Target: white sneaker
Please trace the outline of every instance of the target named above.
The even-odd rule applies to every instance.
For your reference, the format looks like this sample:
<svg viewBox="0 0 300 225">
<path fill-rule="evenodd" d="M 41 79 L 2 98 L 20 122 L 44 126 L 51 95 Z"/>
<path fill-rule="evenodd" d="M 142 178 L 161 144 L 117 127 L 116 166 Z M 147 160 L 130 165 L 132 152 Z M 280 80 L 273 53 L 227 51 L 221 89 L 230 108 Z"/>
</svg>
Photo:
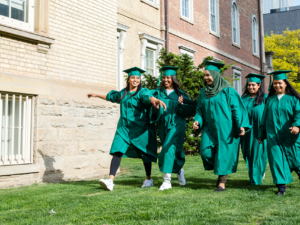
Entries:
<svg viewBox="0 0 300 225">
<path fill-rule="evenodd" d="M 186 185 L 186 181 L 184 177 L 184 171 L 182 168 L 179 176 L 177 173 L 177 175 L 179 183 L 179 185 L 183 186 Z"/>
<path fill-rule="evenodd" d="M 110 179 L 101 179 L 100 178 L 99 183 L 104 189 L 109 191 L 113 191 L 113 189 L 114 185 L 112 180 Z"/>
<path fill-rule="evenodd" d="M 173 188 L 172 187 L 171 183 L 169 183 L 163 182 L 159 189 L 161 191 L 169 189 Z"/>
<path fill-rule="evenodd" d="M 143 183 L 142 187 L 141 185 L 142 188 L 147 187 L 152 187 L 153 185 L 153 180 L 152 179 L 148 180 L 146 179 Z"/>
<path fill-rule="evenodd" d="M 264 174 L 262 179 L 266 178 L 265 177 L 265 172 Z"/>
</svg>

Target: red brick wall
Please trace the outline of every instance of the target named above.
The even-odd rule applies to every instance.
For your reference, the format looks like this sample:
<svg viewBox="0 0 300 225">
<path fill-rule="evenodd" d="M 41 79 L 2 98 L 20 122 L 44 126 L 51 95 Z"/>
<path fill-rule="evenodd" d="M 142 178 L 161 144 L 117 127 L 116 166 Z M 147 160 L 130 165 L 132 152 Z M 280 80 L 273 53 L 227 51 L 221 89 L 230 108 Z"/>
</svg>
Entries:
<svg viewBox="0 0 300 225">
<path fill-rule="evenodd" d="M 244 78 L 249 72 L 260 72 L 240 63 L 237 63 L 229 58 L 214 52 L 199 45 L 172 34 L 172 29 L 184 35 L 187 35 L 192 38 L 214 47 L 231 55 L 245 61 L 250 64 L 260 68 L 260 59 L 252 54 L 252 29 L 251 25 L 252 14 L 256 15 L 257 20 L 259 19 L 258 4 L 258 0 L 236 0 L 239 9 L 240 21 L 240 49 L 232 44 L 231 11 L 231 0 L 219 0 L 220 24 L 220 38 L 210 34 L 209 19 L 209 0 L 193 0 L 193 6 L 194 20 L 192 24 L 180 18 L 180 0 L 169 0 L 169 26 L 170 30 L 169 39 L 170 37 L 169 43 L 170 51 L 179 55 L 179 45 L 183 45 L 191 48 L 197 51 L 194 55 L 195 59 L 195 65 L 198 65 L 206 56 L 211 55 L 219 59 L 224 60 L 228 63 L 236 63 L 235 65 L 244 69 L 242 72 Z M 230 69 L 227 75 L 233 74 L 231 69 Z M 242 85 L 245 85 L 245 79 L 242 79 Z M 162 12 L 162 14 L 162 20 L 164 17 Z M 164 39 L 164 32 L 163 34 L 162 33 Z"/>
</svg>

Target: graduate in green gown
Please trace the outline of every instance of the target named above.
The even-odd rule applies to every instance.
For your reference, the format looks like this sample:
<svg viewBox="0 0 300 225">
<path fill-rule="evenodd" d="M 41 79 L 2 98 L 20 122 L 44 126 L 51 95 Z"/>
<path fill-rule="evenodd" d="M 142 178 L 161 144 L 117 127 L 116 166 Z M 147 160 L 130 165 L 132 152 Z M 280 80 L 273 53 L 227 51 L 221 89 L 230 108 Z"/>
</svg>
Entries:
<svg viewBox="0 0 300 225">
<path fill-rule="evenodd" d="M 184 177 L 184 171 L 182 168 L 185 162 L 185 157 L 183 149 L 183 144 L 185 135 L 186 117 L 195 113 L 196 103 L 197 102 L 189 100 L 189 96 L 180 89 L 180 85 L 176 78 L 176 71 L 179 67 L 164 66 L 166 67 L 161 68 L 160 88 L 151 91 L 147 93 L 147 97 L 144 99 L 150 99 L 150 101 L 156 101 L 158 99 L 164 102 L 167 107 L 165 112 L 161 106 L 159 109 L 152 107 L 150 111 L 151 121 L 152 123 L 157 122 L 158 128 L 158 133 L 160 140 L 162 143 L 162 148 L 158 158 L 159 170 L 164 173 L 164 181 L 159 190 L 163 190 L 172 188 L 171 182 L 171 173 L 176 173 L 179 181 L 179 185 L 185 185 L 186 181 Z"/>
<path fill-rule="evenodd" d="M 270 91 L 266 103 L 261 124 L 260 123 L 259 141 L 267 140 L 267 147 L 269 163 L 274 183 L 278 188 L 277 195 L 285 195 L 286 184 L 291 183 L 293 180 L 291 173 L 294 170 L 300 178 L 300 139 L 299 135 L 300 117 L 300 95 L 292 86 L 287 79 L 288 78 L 286 74 L 293 71 L 287 70 L 280 70 L 270 73 L 273 77 L 273 82 L 270 87 Z"/>
<path fill-rule="evenodd" d="M 224 191 L 228 174 L 236 172 L 238 163 L 240 136 L 244 136 L 246 131 L 251 128 L 246 110 L 239 95 L 226 80 L 221 77 L 220 70 L 226 64 L 209 61 L 205 61 L 206 67 L 204 72 L 205 86 L 201 91 L 198 99 L 198 103 L 194 120 L 193 129 L 201 129 L 202 131 L 200 146 L 200 152 L 203 162 L 205 170 L 214 170 L 215 175 L 219 175 L 215 191 Z"/>
<path fill-rule="evenodd" d="M 268 156 L 267 155 L 267 146 L 265 141 L 260 146 L 258 139 L 259 126 L 261 121 L 265 105 L 265 101 L 268 95 L 264 93 L 261 86 L 261 82 L 266 76 L 259 74 L 251 73 L 246 76 L 248 80 L 245 86 L 245 90 L 242 96 L 242 100 L 244 105 L 245 106 L 249 116 L 249 121 L 252 126 L 251 130 L 245 134 L 245 136 L 241 137 L 241 147 L 244 159 L 246 160 L 251 185 L 258 185 L 262 183 L 262 180 L 265 174 Z"/>
<path fill-rule="evenodd" d="M 88 97 L 98 97 L 105 100 L 120 104 L 120 117 L 114 139 L 111 148 L 110 153 L 113 157 L 111 162 L 110 175 L 109 179 L 100 179 L 99 182 L 101 186 L 107 190 L 112 191 L 114 186 L 113 181 L 120 164 L 122 157 L 136 158 L 140 158 L 143 160 L 146 173 L 146 179 L 141 187 L 149 187 L 153 186 L 153 181 L 151 178 L 151 163 L 157 161 L 157 146 L 156 129 L 154 124 L 150 124 L 149 117 L 149 106 L 147 106 L 142 102 L 144 101 L 143 96 L 149 90 L 146 88 L 141 88 L 141 73 L 147 72 L 137 67 L 134 67 L 123 71 L 128 73 L 127 87 L 120 91 L 111 91 L 106 95 L 88 94 Z M 156 105 L 161 104 L 161 108 L 166 105 L 162 102 L 158 100 L 152 102 Z"/>
</svg>

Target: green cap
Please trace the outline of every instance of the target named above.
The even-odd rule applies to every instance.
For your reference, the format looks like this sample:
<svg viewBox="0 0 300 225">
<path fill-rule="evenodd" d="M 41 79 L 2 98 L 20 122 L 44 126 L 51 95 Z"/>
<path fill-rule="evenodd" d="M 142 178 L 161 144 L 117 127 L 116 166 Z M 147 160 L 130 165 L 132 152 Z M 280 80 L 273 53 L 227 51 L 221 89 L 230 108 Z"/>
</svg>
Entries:
<svg viewBox="0 0 300 225">
<path fill-rule="evenodd" d="M 273 80 L 281 80 L 288 79 L 287 73 L 294 72 L 291 70 L 276 70 L 278 71 L 274 71 L 270 73 L 267 74 L 269 75 L 273 75 Z M 269 88 L 269 92 L 272 84 L 272 80 L 270 76 Z"/>
<path fill-rule="evenodd" d="M 206 60 L 204 64 L 205 66 L 206 64 L 206 66 L 205 70 L 209 70 L 218 71 L 220 74 L 220 69 L 224 67 L 225 65 L 226 64 L 222 63 L 211 61 Z"/>
<path fill-rule="evenodd" d="M 161 68 L 160 69 L 160 76 L 158 84 L 159 87 L 160 84 L 162 79 L 162 75 L 165 76 L 176 76 L 176 72 L 179 68 L 180 70 L 180 67 L 169 66 L 165 66 Z"/>
<path fill-rule="evenodd" d="M 132 68 L 127 69 L 122 72 L 128 73 L 128 76 L 141 76 L 141 74 L 146 72 L 146 71 L 140 68 L 136 67 L 132 67 Z"/>
<path fill-rule="evenodd" d="M 244 78 L 248 78 L 248 81 L 246 82 L 255 82 L 259 84 L 261 83 L 261 82 L 266 76 L 264 75 L 252 73 L 250 73 Z"/>
<path fill-rule="evenodd" d="M 273 75 L 273 80 L 279 80 L 288 79 L 287 74 L 287 73 L 294 72 L 291 70 L 276 70 L 278 71 L 274 71 L 270 73 L 267 74 L 269 75 Z"/>
</svg>

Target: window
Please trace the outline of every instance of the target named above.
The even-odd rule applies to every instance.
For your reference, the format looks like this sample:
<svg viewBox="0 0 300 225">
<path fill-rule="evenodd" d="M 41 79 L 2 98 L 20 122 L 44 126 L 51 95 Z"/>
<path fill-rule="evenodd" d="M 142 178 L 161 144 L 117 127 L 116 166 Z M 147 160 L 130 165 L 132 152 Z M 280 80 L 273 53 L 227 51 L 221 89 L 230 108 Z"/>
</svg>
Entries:
<svg viewBox="0 0 300 225">
<path fill-rule="evenodd" d="M 184 45 L 179 45 L 180 53 L 180 55 L 185 54 L 189 55 L 194 61 L 194 53 L 197 51 L 195 50 L 194 50 L 188 47 L 182 46 Z"/>
<path fill-rule="evenodd" d="M 210 0 L 210 30 L 211 32 L 216 34 L 219 35 L 219 0 Z"/>
<path fill-rule="evenodd" d="M 155 52 L 153 50 L 147 49 L 146 50 L 145 65 L 145 69 L 147 74 L 154 75 L 154 70 L 155 66 L 154 63 L 155 59 L 154 61 Z"/>
<path fill-rule="evenodd" d="M 159 7 L 159 2 L 161 1 L 157 0 L 140 0 L 140 1 L 152 6 L 158 9 Z"/>
<path fill-rule="evenodd" d="M 237 5 L 235 1 L 233 1 L 232 6 L 232 39 L 233 43 L 239 46 L 240 44 L 240 36 L 239 19 L 239 13 Z"/>
<path fill-rule="evenodd" d="M 1 158 L 0 161 L 0 165 L 24 164 L 33 162 L 33 120 L 34 122 L 33 113 L 33 101 L 34 97 L 30 96 L 23 95 L 19 95 L 4 93 L 0 93 L 1 97 L 0 108 L 0 112 L 2 113 L 2 117 L 0 120 L 0 134 L 1 138 L 0 153 Z"/>
<path fill-rule="evenodd" d="M 241 72 L 243 69 L 236 66 L 233 66 L 233 85 L 234 89 L 238 92 L 239 95 L 242 95 L 242 86 L 241 84 L 242 74 Z"/>
<path fill-rule="evenodd" d="M 255 55 L 259 55 L 259 51 L 258 34 L 258 24 L 255 16 L 253 14 L 252 19 L 252 37 L 253 53 Z"/>
<path fill-rule="evenodd" d="M 34 30 L 34 0 L 0 0 L 0 23 L 18 28 L 27 30 L 33 32 Z"/>
<path fill-rule="evenodd" d="M 161 39 L 145 33 L 139 33 L 139 35 L 141 42 L 141 68 L 147 71 L 146 73 L 155 76 L 159 76 L 159 72 L 157 60 L 160 54 L 160 52 L 165 41 Z"/>
<path fill-rule="evenodd" d="M 193 21 L 193 0 L 181 0 L 181 17 L 190 21 Z"/>
</svg>

